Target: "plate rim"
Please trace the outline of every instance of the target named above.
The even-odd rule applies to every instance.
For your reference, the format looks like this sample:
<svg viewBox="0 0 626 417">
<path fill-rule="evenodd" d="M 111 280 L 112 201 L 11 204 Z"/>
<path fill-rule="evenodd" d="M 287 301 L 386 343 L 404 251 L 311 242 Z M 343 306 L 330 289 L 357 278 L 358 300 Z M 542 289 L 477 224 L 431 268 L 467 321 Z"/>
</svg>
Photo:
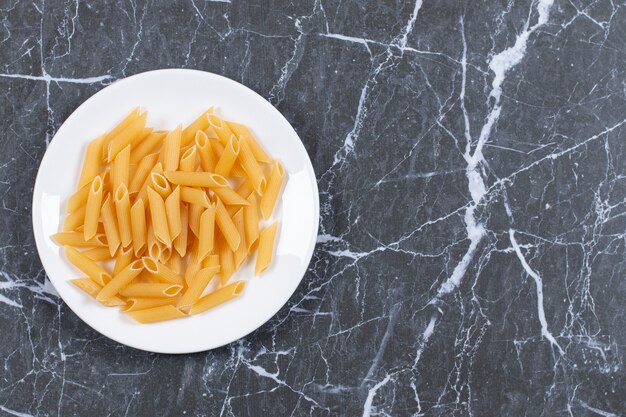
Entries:
<svg viewBox="0 0 626 417">
<path fill-rule="evenodd" d="M 225 76 L 202 70 L 181 68 L 165 68 L 141 72 L 133 75 L 116 80 L 93 94 L 77 106 L 65 119 L 59 127 L 48 145 L 38 166 L 31 201 L 31 221 L 37 254 L 48 279 L 63 302 L 81 321 L 98 333 L 122 345 L 143 351 L 153 353 L 178 355 L 204 352 L 226 346 L 249 335 L 260 328 L 272 319 L 289 301 L 300 285 L 308 269 L 315 250 L 320 222 L 320 214 L 319 191 L 316 174 L 310 157 L 301 138 L 291 124 L 279 110 L 261 95 L 247 86 Z M 35 213 L 41 212 L 41 179 L 42 175 L 41 167 L 50 155 L 49 150 L 58 142 L 54 140 L 64 129 L 68 120 L 72 118 L 77 111 L 86 104 L 95 99 L 111 86 L 156 73 L 192 73 L 209 78 L 214 77 L 237 88 L 243 88 L 256 99 L 285 121 L 295 136 L 299 139 L 296 144 L 306 157 L 304 165 L 312 179 L 314 210 L 313 222 L 315 229 L 308 244 L 308 249 L 303 258 L 307 265 L 293 290 L 285 302 L 277 306 L 272 312 L 261 324 L 243 334 L 219 344 L 209 344 L 191 349 L 177 350 L 148 348 L 124 341 L 119 340 L 115 335 L 108 331 L 102 331 L 96 328 L 80 314 L 74 310 L 66 300 L 61 291 L 58 290 L 50 276 L 46 263 L 41 255 L 43 242 L 43 231 L 38 229 Z"/>
</svg>

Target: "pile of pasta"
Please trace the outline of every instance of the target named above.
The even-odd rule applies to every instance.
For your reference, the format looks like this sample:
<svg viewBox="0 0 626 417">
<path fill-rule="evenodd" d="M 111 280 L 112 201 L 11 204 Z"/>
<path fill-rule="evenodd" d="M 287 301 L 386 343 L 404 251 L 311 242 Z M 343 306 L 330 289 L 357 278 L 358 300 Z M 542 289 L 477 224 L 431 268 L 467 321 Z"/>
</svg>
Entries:
<svg viewBox="0 0 626 417">
<path fill-rule="evenodd" d="M 280 162 L 269 157 L 244 125 L 222 119 L 210 108 L 184 129 L 181 125 L 170 131 L 156 131 L 146 126 L 147 114 L 136 108 L 109 132 L 96 138 L 87 147 L 76 191 L 69 199 L 62 231 L 52 236 L 53 241 L 64 247 L 66 258 L 86 276 L 70 280 L 73 284 L 106 306 L 120 306 L 122 311 L 142 324 L 185 317 L 200 313 L 241 295 L 246 285 L 246 280 L 229 281 L 235 273 L 256 251 L 255 276 L 265 271 L 272 261 L 278 222 L 269 223 L 286 175 Z"/>
</svg>

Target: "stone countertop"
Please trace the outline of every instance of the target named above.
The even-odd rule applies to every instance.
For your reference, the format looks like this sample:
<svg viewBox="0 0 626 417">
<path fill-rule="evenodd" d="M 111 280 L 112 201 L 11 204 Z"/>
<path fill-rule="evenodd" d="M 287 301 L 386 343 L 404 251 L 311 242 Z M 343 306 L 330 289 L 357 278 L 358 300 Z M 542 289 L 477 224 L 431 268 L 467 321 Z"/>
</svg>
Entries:
<svg viewBox="0 0 626 417">
<path fill-rule="evenodd" d="M 626 132 L 626 9 L 623 3 L 607 0 L 466 2 L 452 1 L 216 1 L 154 2 L 126 1 L 106 6 L 103 2 L 21 1 L 4 1 L 0 9 L 0 113 L 1 117 L 0 162 L 1 223 L 0 232 L 0 415 L 29 416 L 264 416 L 617 416 L 626 414 L 625 344 Z M 84 100 L 113 81 L 142 71 L 172 67 L 194 68 L 225 75 L 257 91 L 281 111 L 300 135 L 316 169 L 321 198 L 321 223 L 316 251 L 306 276 L 288 304 L 260 330 L 228 346 L 200 354 L 177 356 L 150 354 L 119 345 L 91 330 L 63 304 L 41 268 L 31 232 L 31 195 L 39 161 L 59 125 Z"/>
</svg>

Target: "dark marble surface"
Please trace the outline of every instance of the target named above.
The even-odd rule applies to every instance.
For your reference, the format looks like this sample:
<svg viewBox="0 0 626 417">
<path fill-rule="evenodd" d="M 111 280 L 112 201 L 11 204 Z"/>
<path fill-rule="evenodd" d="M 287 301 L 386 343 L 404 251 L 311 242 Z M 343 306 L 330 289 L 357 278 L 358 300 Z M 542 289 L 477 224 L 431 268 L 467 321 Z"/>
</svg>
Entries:
<svg viewBox="0 0 626 417">
<path fill-rule="evenodd" d="M 0 414 L 20 416 L 304 416 L 614 416 L 626 414 L 625 330 L 626 130 L 626 8 L 622 0 L 467 1 L 340 1 L 202 2 L 81 2 L 4 0 L 0 2 L 0 197 Z M 30 200 L 38 165 L 50 139 L 66 117 L 89 96 L 117 79 L 147 70 L 169 67 L 197 68 L 225 75 L 252 88 L 273 103 L 295 127 L 311 156 L 319 181 L 322 217 L 318 245 L 309 270 L 295 295 L 274 319 L 247 338 L 212 352 L 181 356 L 154 355 L 121 346 L 92 331 L 61 302 L 41 267 L 32 237 Z"/>
</svg>

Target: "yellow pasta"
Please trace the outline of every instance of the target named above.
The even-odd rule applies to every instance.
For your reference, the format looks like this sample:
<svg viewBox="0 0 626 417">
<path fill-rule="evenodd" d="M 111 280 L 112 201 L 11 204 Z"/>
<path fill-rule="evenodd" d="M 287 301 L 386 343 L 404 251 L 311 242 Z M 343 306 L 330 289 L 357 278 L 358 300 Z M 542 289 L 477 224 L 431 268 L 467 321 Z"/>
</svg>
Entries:
<svg viewBox="0 0 626 417">
<path fill-rule="evenodd" d="M 111 256 L 114 256 L 117 250 L 120 245 L 120 240 L 118 230 L 117 221 L 114 209 L 113 204 L 109 195 L 108 194 L 102 206 L 101 212 L 105 233 Z"/>
<path fill-rule="evenodd" d="M 222 202 L 217 198 L 215 218 L 217 225 L 229 246 L 232 251 L 236 251 L 240 244 L 241 238 L 238 232 L 236 227 L 232 221 Z"/>
<path fill-rule="evenodd" d="M 144 156 L 138 164 L 129 186 L 129 193 L 132 194 L 139 192 L 142 186 L 145 182 L 148 176 L 158 161 L 159 153 L 154 153 Z"/>
<path fill-rule="evenodd" d="M 118 154 L 115 158 L 111 170 L 111 181 L 113 185 L 112 188 L 113 190 L 117 190 L 120 185 L 123 184 L 128 188 L 129 184 L 130 156 L 130 152 L 131 148 L 129 144 L 121 151 Z"/>
<path fill-rule="evenodd" d="M 140 116 L 140 108 L 136 107 L 120 122 L 109 132 L 106 135 L 106 140 L 109 141 L 120 133 L 130 125 L 134 121 Z"/>
<path fill-rule="evenodd" d="M 210 255 L 204 258 L 204 259 L 201 266 L 203 268 L 211 267 L 215 267 L 219 268 L 220 266 L 219 255 L 215 254 L 214 255 Z"/>
<path fill-rule="evenodd" d="M 248 253 L 251 253 L 251 249 L 259 237 L 259 227 L 258 204 L 258 200 L 254 193 L 251 193 L 247 199 L 250 205 L 243 207 L 243 211 L 245 235 Z"/>
<path fill-rule="evenodd" d="M 230 121 L 227 121 L 228 125 L 233 133 L 248 145 L 253 154 L 255 159 L 259 162 L 264 163 L 271 163 L 272 160 L 254 138 L 253 136 L 247 127 L 241 124 Z"/>
<path fill-rule="evenodd" d="M 167 263 L 171 255 L 172 251 L 170 246 L 166 246 L 160 243 L 159 242 L 160 250 L 159 262 L 163 263 Z"/>
<path fill-rule="evenodd" d="M 186 146 L 193 141 L 197 132 L 206 130 L 209 126 L 209 122 L 206 116 L 212 111 L 212 107 L 204 112 L 188 126 L 183 130 L 181 137 L 181 146 Z"/>
<path fill-rule="evenodd" d="M 176 252 L 183 258 L 186 254 L 187 250 L 188 234 L 189 229 L 188 216 L 189 210 L 186 204 L 181 204 L 180 212 L 181 218 L 181 231 L 179 235 L 175 239 L 173 243 Z"/>
<path fill-rule="evenodd" d="M 200 159 L 200 164 L 203 171 L 208 172 L 214 172 L 216 163 L 216 159 L 211 146 L 208 138 L 206 134 L 202 131 L 197 131 L 195 139 L 195 147 L 197 148 Z M 180 169 L 184 171 L 186 170 Z"/>
<path fill-rule="evenodd" d="M 98 173 L 100 168 L 100 162 L 102 158 L 102 147 L 107 135 L 102 135 L 89 143 L 87 147 L 77 188 L 79 189 L 86 185 L 91 183 Z"/>
<path fill-rule="evenodd" d="M 107 261 L 113 259 L 109 252 L 108 246 L 104 247 L 98 247 L 87 250 L 82 252 L 87 257 L 94 261 Z"/>
<path fill-rule="evenodd" d="M 165 171 L 165 177 L 172 183 L 178 185 L 192 187 L 204 187 L 212 189 L 226 187 L 230 186 L 228 182 L 223 176 L 206 172 L 195 172 L 173 171 Z"/>
<path fill-rule="evenodd" d="M 274 246 L 275 238 L 278 225 L 278 222 L 274 222 L 260 233 L 259 238 L 257 258 L 255 266 L 255 275 L 259 275 L 267 269 L 271 263 L 273 258 Z"/>
<path fill-rule="evenodd" d="M 84 234 L 78 232 L 70 231 L 68 232 L 60 232 L 53 235 L 51 237 L 58 245 L 63 246 L 67 245 L 74 247 L 107 247 L 107 243 L 106 236 L 102 234 L 97 234 L 89 240 L 84 240 Z"/>
<path fill-rule="evenodd" d="M 187 285 L 190 285 L 192 280 L 195 275 L 201 268 L 203 259 L 199 258 L 198 253 L 198 240 L 193 245 L 186 269 L 184 278 Z"/>
<path fill-rule="evenodd" d="M 216 158 L 219 160 L 224 152 L 224 145 L 220 141 L 215 139 L 210 139 L 210 143 Z M 232 168 L 229 175 L 236 177 L 245 177 L 246 175 L 242 168 L 236 164 Z"/>
<path fill-rule="evenodd" d="M 248 199 L 249 195 L 255 191 L 254 187 L 253 187 L 251 182 L 249 180 L 245 180 L 236 190 L 236 191 L 242 198 L 247 199 Z"/>
<path fill-rule="evenodd" d="M 138 283 L 129 285 L 120 291 L 120 294 L 125 297 L 144 298 L 174 297 L 179 294 L 183 287 L 182 285 L 149 283 Z"/>
<path fill-rule="evenodd" d="M 212 205 L 203 212 L 200 219 L 198 243 L 198 258 L 203 259 L 213 248 L 214 244 L 215 212 L 215 205 Z"/>
<path fill-rule="evenodd" d="M 245 235 L 244 216 L 243 209 L 239 209 L 235 214 L 232 219 L 241 238 L 240 246 L 233 253 L 233 258 L 235 270 L 238 270 L 241 265 L 245 260 L 248 254 L 248 246 L 246 242 Z"/>
<path fill-rule="evenodd" d="M 128 311 L 125 313 L 140 323 L 147 324 L 162 321 L 187 317 L 189 315 L 182 312 L 171 304 L 158 307 L 145 309 L 134 311 Z"/>
<path fill-rule="evenodd" d="M 239 143 L 236 137 L 232 135 L 226 144 L 223 152 L 215 167 L 215 174 L 221 175 L 225 177 L 229 175 L 237 159 L 240 150 Z"/>
<path fill-rule="evenodd" d="M 163 182 L 161 176 L 163 175 L 157 176 L 152 174 L 163 174 L 162 166 L 162 162 L 158 162 L 151 170 L 135 198 L 140 199 L 147 200 L 147 189 L 150 185 L 152 188 L 157 187 L 154 181 L 158 181 L 161 185 L 161 187 L 165 187 L 162 182 Z"/>
<path fill-rule="evenodd" d="M 233 134 L 228 125 L 218 116 L 214 114 L 208 114 L 207 117 L 209 124 L 212 129 L 216 134 L 219 140 L 225 147 Z"/>
<path fill-rule="evenodd" d="M 199 188 L 185 187 L 181 187 L 180 196 L 181 201 L 192 204 L 207 208 L 211 205 L 209 198 L 206 192 Z"/>
<path fill-rule="evenodd" d="M 152 224 L 150 221 L 147 231 L 147 242 L 148 256 L 153 259 L 160 260 L 161 252 L 161 248 L 157 240 L 153 230 Z"/>
<path fill-rule="evenodd" d="M 264 219 L 267 220 L 270 218 L 276 204 L 284 178 L 284 169 L 282 165 L 279 161 L 275 161 L 272 167 L 265 192 L 261 198 L 260 209 Z"/>
<path fill-rule="evenodd" d="M 131 156 L 130 160 L 131 164 L 136 164 L 149 154 L 153 153 L 159 146 L 168 133 L 167 131 L 157 131 L 151 133 L 148 137 L 134 147 L 131 151 Z"/>
<path fill-rule="evenodd" d="M 114 137 L 108 142 L 106 154 L 107 156 L 107 162 L 112 162 L 115 157 L 119 152 L 136 139 L 136 137 L 142 135 L 146 123 L 147 113 L 142 113 L 137 119 L 130 123 L 127 127 Z"/>
<path fill-rule="evenodd" d="M 208 294 L 201 298 L 194 304 L 190 307 L 189 314 L 193 315 L 201 313 L 237 297 L 242 294 L 246 284 L 246 281 L 237 281 Z"/>
<path fill-rule="evenodd" d="M 120 250 L 116 258 L 114 268 L 112 273 L 113 277 L 117 275 L 133 261 L 133 252 L 131 247 Z"/>
<path fill-rule="evenodd" d="M 125 312 L 130 312 L 142 310 L 166 305 L 170 305 L 175 302 L 175 298 L 167 297 L 162 298 L 127 298 L 124 308 L 123 306 L 120 311 Z"/>
<path fill-rule="evenodd" d="M 143 264 L 141 260 L 136 260 L 130 264 L 108 282 L 98 294 L 96 298 L 98 301 L 107 300 L 115 296 L 124 288 L 133 281 L 134 278 L 138 276 L 143 269 Z"/>
<path fill-rule="evenodd" d="M 225 205 L 242 205 L 244 206 L 249 204 L 247 200 L 242 197 L 235 191 L 231 188 L 227 187 L 219 187 L 221 188 L 216 188 L 212 190 L 219 198 Z"/>
<path fill-rule="evenodd" d="M 87 201 L 86 206 L 84 228 L 84 236 L 85 240 L 91 239 L 97 233 L 98 221 L 100 213 L 103 195 L 103 182 L 101 176 L 96 176 L 92 182 Z"/>
<path fill-rule="evenodd" d="M 248 180 L 252 185 L 257 193 L 260 195 L 264 194 L 267 183 L 262 171 L 258 163 L 248 145 L 245 141 L 240 141 L 240 150 L 238 156 L 238 160 L 246 173 Z"/>
<path fill-rule="evenodd" d="M 179 125 L 167 135 L 163 141 L 163 146 L 161 150 L 161 162 L 162 162 L 164 171 L 175 171 L 178 167 L 180 157 L 181 137 L 182 129 L 180 125 Z"/>
<path fill-rule="evenodd" d="M 69 246 L 64 246 L 65 253 L 67 258 L 74 266 L 86 274 L 90 278 L 101 285 L 104 285 L 107 281 L 111 279 L 111 275 L 102 267 L 79 251 Z"/>
<path fill-rule="evenodd" d="M 162 197 L 150 187 L 148 189 L 148 197 L 151 216 L 151 223 L 157 240 L 165 245 L 169 246 L 171 243 L 171 239 L 169 233 L 165 204 Z"/>
<path fill-rule="evenodd" d="M 219 250 L 220 274 L 221 274 L 221 285 L 224 286 L 230 279 L 235 272 L 235 269 L 233 256 L 233 252 L 228 245 L 222 238 L 221 242 L 218 246 Z"/>
<path fill-rule="evenodd" d="M 171 191 L 171 187 L 169 183 L 165 177 L 161 173 L 154 172 L 150 174 L 150 180 L 149 186 L 155 191 L 164 199 L 169 195 Z"/>
<path fill-rule="evenodd" d="M 179 170 L 186 172 L 191 172 L 195 171 L 196 167 L 197 151 L 197 146 L 193 145 L 184 152 L 180 159 L 179 166 Z"/>
<path fill-rule="evenodd" d="M 151 275 L 155 277 L 160 281 L 166 283 L 180 285 L 184 285 L 184 279 L 177 273 L 171 269 L 167 266 L 148 257 L 144 257 L 142 260 L 144 267 Z"/>
<path fill-rule="evenodd" d="M 202 206 L 193 204 L 189 206 L 188 219 L 189 228 L 196 237 L 198 238 L 200 234 L 199 233 L 200 222 L 201 216 L 205 208 Z"/>
<path fill-rule="evenodd" d="M 72 284 L 86 293 L 92 297 L 95 298 L 102 288 L 102 286 L 94 281 L 90 278 L 79 278 L 70 280 Z M 121 306 L 126 304 L 126 302 L 118 297 L 113 297 L 107 300 L 104 300 L 102 304 L 112 307 L 115 306 Z"/>
<path fill-rule="evenodd" d="M 165 266 L 170 269 L 176 274 L 180 274 L 182 270 L 182 263 L 183 259 L 179 253 L 175 250 L 173 250 L 171 255 L 170 258 Z"/>
<path fill-rule="evenodd" d="M 71 213 L 76 211 L 85 205 L 87 201 L 92 184 L 91 182 L 83 186 L 70 197 L 68 201 L 66 209 L 67 213 Z"/>
<path fill-rule="evenodd" d="M 181 309 L 187 309 L 198 300 L 212 279 L 219 270 L 219 267 L 208 267 L 199 270 L 194 276 L 188 288 L 184 293 L 182 297 L 176 306 Z"/>
<path fill-rule="evenodd" d="M 181 233 L 182 229 L 181 213 L 180 202 L 180 186 L 176 186 L 174 190 L 167 198 L 165 202 L 166 213 L 170 238 L 173 240 Z"/>
<path fill-rule="evenodd" d="M 127 188 L 125 184 L 121 183 L 115 192 L 114 198 L 120 238 L 122 247 L 128 247 L 132 241 L 130 205 L 130 201 Z"/>
<path fill-rule="evenodd" d="M 132 237 L 132 242 L 135 256 L 140 256 L 146 245 L 146 236 L 147 232 L 146 227 L 145 206 L 143 200 L 137 200 L 130 209 L 130 214 Z"/>
</svg>

